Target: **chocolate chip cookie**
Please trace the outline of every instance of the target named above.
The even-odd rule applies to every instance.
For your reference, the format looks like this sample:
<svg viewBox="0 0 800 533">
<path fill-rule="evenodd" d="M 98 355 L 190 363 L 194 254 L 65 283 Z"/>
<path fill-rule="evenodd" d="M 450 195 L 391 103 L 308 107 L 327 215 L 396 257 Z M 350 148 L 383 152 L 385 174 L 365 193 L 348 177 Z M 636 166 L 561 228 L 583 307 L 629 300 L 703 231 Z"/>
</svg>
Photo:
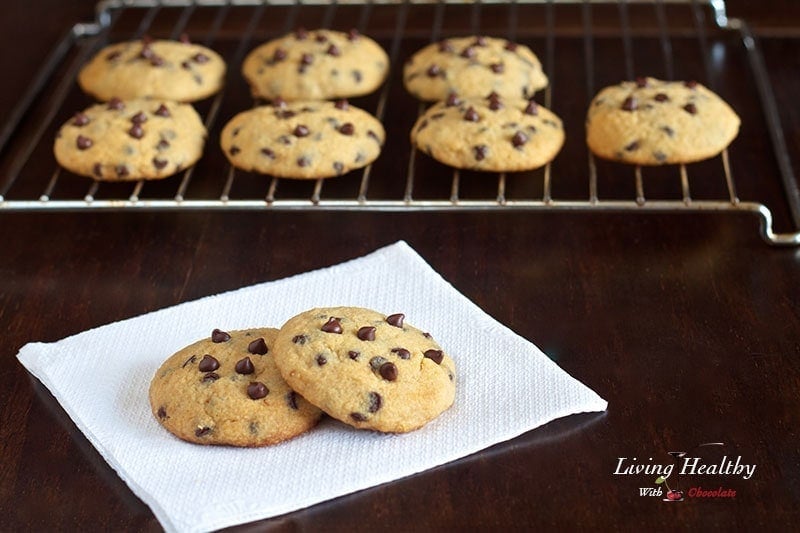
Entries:
<svg viewBox="0 0 800 533">
<path fill-rule="evenodd" d="M 627 81 L 601 90 L 591 102 L 586 119 L 587 143 L 592 152 L 602 158 L 640 165 L 656 165 L 690 163 L 715 156 L 728 146 L 738 134 L 740 119 L 730 106 L 716 94 L 697 82 L 663 81 L 653 78 L 640 78 L 634 81 Z"/>
<path fill-rule="evenodd" d="M 402 313 L 387 315 L 367 309 L 352 307 L 311 309 L 290 319 L 281 329 L 275 343 L 275 360 L 281 373 L 291 387 L 331 416 L 357 428 L 372 429 L 384 432 L 406 432 L 419 428 L 436 417 L 452 405 L 455 393 L 455 364 L 429 334 L 406 324 Z"/>
<path fill-rule="evenodd" d="M 385 137 L 385 132 L 381 123 L 367 112 L 348 104 L 344 99 L 336 102 L 298 101 L 288 103 L 278 98 L 272 106 L 260 106 L 238 114 L 226 124 L 221 133 L 221 147 L 231 164 L 242 169 L 284 178 L 311 179 L 338 176 L 371 163 L 379 156 Z"/>
<path fill-rule="evenodd" d="M 417 121 L 411 130 L 411 141 L 422 152 L 447 165 L 457 168 L 496 172 L 509 172 L 530 170 L 543 166 L 555 157 L 563 145 L 565 136 L 562 122 L 555 114 L 531 100 L 516 98 L 503 98 L 492 92 L 488 98 L 461 98 L 453 93 L 444 101 L 431 106 Z"/>
<path fill-rule="evenodd" d="M 54 154 L 59 164 L 71 172 L 98 180 L 113 181 L 124 181 L 144 179 L 160 179 L 174 174 L 193 165 L 201 156 L 205 140 L 206 130 L 198 114 L 191 105 L 162 100 L 138 99 L 125 101 L 113 99 L 107 103 L 97 104 L 77 113 L 59 128 L 54 144 Z"/>
<path fill-rule="evenodd" d="M 532 98 L 536 91 L 547 86 L 548 80 L 537 57 L 529 47 L 503 39 L 483 36 L 471 36 L 446 39 L 429 45 L 416 52 L 405 64 L 403 77 L 406 90 L 418 99 L 425 101 L 442 101 L 452 92 L 464 97 L 485 97 L 494 92 L 500 96 L 512 98 Z"/>
<path fill-rule="evenodd" d="M 273 346 L 278 330 L 269 328 L 225 332 L 215 329 L 210 337 L 194 343 L 182 349 L 167 359 L 156 372 L 150 386 L 149 395 L 152 412 L 160 424 L 179 438 L 195 443 L 252 447 L 278 443 L 305 432 L 318 422 L 322 413 L 289 387 L 281 377 L 274 360 Z"/>
<path fill-rule="evenodd" d="M 150 97 L 186 102 L 191 102 L 203 99 L 218 92 L 223 85 L 226 68 L 223 58 L 211 49 L 187 41 L 155 40 L 145 38 L 141 40 L 122 42 L 109 45 L 96 54 L 81 70 L 78 76 L 78 83 L 85 92 L 102 101 L 108 101 L 114 98 L 127 99 Z"/>
<path fill-rule="evenodd" d="M 371 93 L 382 84 L 388 72 L 389 62 L 387 54 L 374 40 L 352 29 L 347 33 L 325 29 L 311 30 L 299 29 L 294 32 L 261 45 L 248 54 L 243 63 L 242 72 L 251 87 L 253 96 L 271 100 L 278 97 L 288 100 L 324 100 L 355 97 Z"/>
</svg>

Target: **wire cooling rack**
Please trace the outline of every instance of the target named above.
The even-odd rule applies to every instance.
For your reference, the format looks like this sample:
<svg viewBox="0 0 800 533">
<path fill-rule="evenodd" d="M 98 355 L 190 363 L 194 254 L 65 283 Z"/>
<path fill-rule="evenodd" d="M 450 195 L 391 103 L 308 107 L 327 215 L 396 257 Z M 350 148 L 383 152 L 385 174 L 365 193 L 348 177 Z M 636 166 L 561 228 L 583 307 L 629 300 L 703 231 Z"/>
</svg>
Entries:
<svg viewBox="0 0 800 533">
<path fill-rule="evenodd" d="M 22 100 L 14 108 L 0 133 L 0 211 L 31 210 L 134 210 L 227 209 L 413 211 L 426 210 L 495 210 L 659 212 L 751 212 L 760 217 L 760 234 L 769 244 L 800 245 L 800 196 L 763 59 L 746 21 L 727 17 L 723 0 L 629 0 L 607 1 L 520 0 L 508 3 L 437 0 L 347 2 L 215 0 L 111 0 L 98 3 L 96 21 L 72 26 L 46 59 Z M 228 118 L 254 104 L 239 69 L 243 58 L 254 46 L 300 26 L 358 30 L 376 39 L 389 52 L 392 68 L 386 83 L 374 94 L 352 101 L 375 115 L 387 128 L 387 143 L 379 160 L 367 167 L 333 179 L 304 182 L 246 173 L 229 166 L 218 146 L 219 131 Z M 210 132 L 205 155 L 194 167 L 166 180 L 113 183 L 93 181 L 59 168 L 52 155 L 52 141 L 60 124 L 92 101 L 75 84 L 79 68 L 106 43 L 143 37 L 176 38 L 185 33 L 222 54 L 229 66 L 225 90 L 196 106 Z M 537 98 L 563 118 L 568 142 L 554 162 L 534 172 L 489 174 L 448 168 L 415 151 L 407 136 L 416 118 L 425 108 L 402 89 L 402 64 L 417 48 L 446 37 L 479 34 L 499 36 L 527 44 L 540 56 L 551 85 Z M 701 163 L 663 167 L 634 167 L 595 159 L 583 143 L 585 109 L 598 88 L 647 74 L 664 79 L 697 79 L 722 95 L 744 118 L 741 137 L 717 158 Z M 786 202 L 768 207 L 760 198 L 777 196 Z M 751 150 L 764 154 L 757 167 L 745 152 Z M 778 210 L 784 230 L 773 230 L 773 212 Z"/>
</svg>

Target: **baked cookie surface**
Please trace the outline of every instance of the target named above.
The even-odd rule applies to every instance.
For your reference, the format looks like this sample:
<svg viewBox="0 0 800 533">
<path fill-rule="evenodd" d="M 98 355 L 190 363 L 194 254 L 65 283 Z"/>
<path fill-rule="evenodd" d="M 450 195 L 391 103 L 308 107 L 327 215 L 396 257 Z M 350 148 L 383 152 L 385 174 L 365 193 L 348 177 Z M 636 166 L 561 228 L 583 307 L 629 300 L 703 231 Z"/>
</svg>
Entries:
<svg viewBox="0 0 800 533">
<path fill-rule="evenodd" d="M 191 102 L 203 99 L 218 92 L 223 85 L 226 68 L 224 60 L 214 51 L 201 45 L 178 41 L 143 39 L 112 44 L 101 50 L 82 68 L 78 76 L 78 83 L 85 92 L 102 101 L 107 101 L 113 98 L 128 99 L 143 97 L 159 98 L 185 102 Z"/>
<path fill-rule="evenodd" d="M 389 58 L 380 45 L 370 38 L 353 30 L 348 33 L 325 29 L 311 30 L 298 29 L 294 32 L 260 45 L 249 53 L 242 64 L 242 73 L 250 85 L 253 96 L 271 100 L 278 97 L 288 100 L 324 100 L 355 97 L 371 93 L 382 84 L 388 72 Z"/>
<path fill-rule="evenodd" d="M 381 123 L 372 115 L 341 100 L 336 102 L 298 101 L 287 103 L 280 100 L 271 106 L 261 106 L 242 112 L 231 119 L 223 128 L 220 139 L 221 147 L 231 164 L 241 169 L 284 178 L 309 179 L 333 177 L 367 165 L 378 157 L 385 139 L 385 132 Z"/>
<path fill-rule="evenodd" d="M 404 65 L 403 81 L 407 91 L 419 100 L 428 101 L 443 101 L 451 92 L 463 97 L 486 97 L 493 92 L 503 97 L 518 98 L 531 98 L 536 91 L 547 86 L 548 80 L 537 57 L 529 47 L 499 38 L 479 36 L 446 39 L 426 46 L 415 53 Z"/>
<path fill-rule="evenodd" d="M 160 424 L 179 438 L 193 443 L 252 447 L 273 444 L 289 439 L 306 431 L 318 422 L 322 412 L 292 390 L 282 378 L 275 364 L 273 350 L 274 340 L 278 330 L 269 328 L 224 332 L 215 329 L 210 337 L 194 343 L 182 349 L 167 359 L 156 372 L 150 386 L 149 395 L 152 412 Z"/>
<path fill-rule="evenodd" d="M 678 81 L 663 81 L 653 78 L 640 78 L 635 81 L 627 81 L 603 89 L 593 99 L 587 112 L 586 127 L 587 143 L 591 151 L 602 158 L 640 165 L 655 165 L 689 163 L 713 157 L 727 147 L 738 134 L 740 119 L 730 106 L 717 95 L 699 83 Z"/>
<path fill-rule="evenodd" d="M 417 121 L 411 130 L 411 141 L 422 152 L 447 165 L 457 168 L 496 172 L 511 172 L 529 170 L 543 166 L 554 158 L 562 147 L 565 137 L 562 122 L 555 114 L 531 100 L 502 98 L 493 94 L 488 98 L 476 98 L 462 99 L 452 94 L 446 101 L 432 105 Z"/>
<path fill-rule="evenodd" d="M 71 172 L 99 180 L 112 181 L 121 181 L 164 178 L 193 165 L 202 155 L 206 134 L 206 130 L 198 114 L 191 105 L 156 99 L 139 99 L 124 101 L 114 99 L 107 103 L 97 104 L 77 113 L 59 129 L 54 144 L 54 154 L 59 164 Z"/>
<path fill-rule="evenodd" d="M 372 429 L 384 432 L 406 432 L 419 428 L 436 417 L 452 405 L 455 393 L 455 363 L 429 335 L 405 323 L 403 314 L 386 315 L 367 309 L 351 307 L 313 309 L 297 315 L 284 324 L 276 340 L 275 360 L 283 376 L 292 387 L 330 415 L 357 428 Z"/>
</svg>

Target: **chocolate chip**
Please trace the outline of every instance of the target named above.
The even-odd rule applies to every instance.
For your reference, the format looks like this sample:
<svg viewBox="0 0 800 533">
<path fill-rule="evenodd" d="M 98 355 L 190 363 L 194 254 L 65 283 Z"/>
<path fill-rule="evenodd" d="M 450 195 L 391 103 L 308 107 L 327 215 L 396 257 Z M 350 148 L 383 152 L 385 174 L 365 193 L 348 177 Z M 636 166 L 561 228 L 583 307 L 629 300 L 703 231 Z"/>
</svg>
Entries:
<svg viewBox="0 0 800 533">
<path fill-rule="evenodd" d="M 478 36 L 474 42 L 473 45 L 483 47 L 487 46 L 487 41 L 485 37 L 483 36 Z"/>
<path fill-rule="evenodd" d="M 141 139 L 144 135 L 144 131 L 142 127 L 138 124 L 134 124 L 129 130 L 128 133 L 130 136 L 136 139 Z"/>
<path fill-rule="evenodd" d="M 485 159 L 488 153 L 488 147 L 485 145 L 477 145 L 473 147 L 473 151 L 475 159 L 479 161 Z"/>
<path fill-rule="evenodd" d="M 319 33 L 315 35 L 315 41 L 319 43 L 324 43 L 328 41 L 328 37 L 323 34 Z"/>
<path fill-rule="evenodd" d="M 437 77 L 442 74 L 442 70 L 437 64 L 433 64 L 431 65 L 430 65 L 426 72 L 427 76 L 433 78 Z"/>
<path fill-rule="evenodd" d="M 317 354 L 315 360 L 318 365 L 318 366 L 322 366 L 326 364 L 327 362 L 327 357 L 323 354 Z"/>
<path fill-rule="evenodd" d="M 149 59 L 149 61 L 151 65 L 156 67 L 161 66 L 165 63 L 163 58 L 159 56 L 154 54 Z"/>
<path fill-rule="evenodd" d="M 664 102 L 669 101 L 669 96 L 665 93 L 657 93 L 654 97 L 654 99 L 658 102 Z"/>
<path fill-rule="evenodd" d="M 397 368 L 395 364 L 391 362 L 384 362 L 379 368 L 379 373 L 381 377 L 388 381 L 396 381 L 398 374 Z"/>
<path fill-rule="evenodd" d="M 202 372 L 209 372 L 218 369 L 220 365 L 217 359 L 210 355 L 206 353 L 201 360 L 198 366 L 198 370 Z"/>
<path fill-rule="evenodd" d="M 287 106 L 287 101 L 280 97 L 275 97 L 271 102 L 272 106 L 278 108 L 283 108 Z"/>
<path fill-rule="evenodd" d="M 332 165 L 337 175 L 339 175 L 343 174 L 344 170 L 344 165 L 342 162 L 336 161 Z"/>
<path fill-rule="evenodd" d="M 466 58 L 471 59 L 475 57 L 476 53 L 473 47 L 469 46 L 465 48 L 461 52 L 460 56 Z"/>
<path fill-rule="evenodd" d="M 634 111 L 638 106 L 638 102 L 635 97 L 629 96 L 624 101 L 621 107 L 622 110 L 629 111 Z"/>
<path fill-rule="evenodd" d="M 378 372 L 381 366 L 388 361 L 385 358 L 380 356 L 375 356 L 370 359 L 369 364 L 371 368 L 374 372 Z"/>
<path fill-rule="evenodd" d="M 367 420 L 367 418 L 364 414 L 356 412 L 352 412 L 354 413 L 350 413 L 350 416 L 354 421 L 359 422 L 363 422 Z"/>
<path fill-rule="evenodd" d="M 400 359 L 406 360 L 410 359 L 411 355 L 409 351 L 407 349 L 400 347 L 396 348 L 391 349 L 391 352 L 396 354 Z"/>
<path fill-rule="evenodd" d="M 332 44 L 327 48 L 326 53 L 331 56 L 336 57 L 337 57 L 341 55 L 341 51 L 340 50 L 336 45 Z"/>
<path fill-rule="evenodd" d="M 447 107 L 451 107 L 460 105 L 462 101 L 461 100 L 457 95 L 457 94 L 452 92 L 450 93 L 449 93 L 446 101 L 446 105 Z"/>
<path fill-rule="evenodd" d="M 355 41 L 359 39 L 360 38 L 360 34 L 358 30 L 354 28 L 353 28 L 349 30 L 348 35 L 348 40 L 351 41 Z"/>
<path fill-rule="evenodd" d="M 480 119 L 480 117 L 473 107 L 469 107 L 466 111 L 463 116 L 464 120 L 474 122 L 478 122 Z"/>
<path fill-rule="evenodd" d="M 81 127 L 89 124 L 90 120 L 86 114 L 80 112 L 75 114 L 73 120 L 72 124 L 75 126 Z"/>
<path fill-rule="evenodd" d="M 405 316 L 405 315 L 401 313 L 398 313 L 387 316 L 386 321 L 389 324 L 395 327 L 402 328 Z"/>
<path fill-rule="evenodd" d="M 195 430 L 195 436 L 199 438 L 199 437 L 203 437 L 211 433 L 212 429 L 209 427 L 200 427 Z"/>
<path fill-rule="evenodd" d="M 667 158 L 666 154 L 660 151 L 657 151 L 653 153 L 654 158 L 659 162 L 664 162 Z"/>
<path fill-rule="evenodd" d="M 287 109 L 280 109 L 275 112 L 277 118 L 282 119 L 288 119 L 293 117 L 297 115 L 294 111 Z"/>
<path fill-rule="evenodd" d="M 694 80 L 691 80 L 684 82 L 685 87 L 689 88 L 690 89 L 696 89 L 696 88 L 698 84 L 699 83 Z"/>
<path fill-rule="evenodd" d="M 517 50 L 518 46 L 515 42 L 507 41 L 504 46 L 504 49 L 508 51 L 514 52 Z"/>
<path fill-rule="evenodd" d="M 505 107 L 499 99 L 499 97 L 495 97 L 497 98 L 490 99 L 489 104 L 488 106 L 490 110 L 495 111 L 496 111 L 501 109 Z"/>
<path fill-rule="evenodd" d="M 273 54 L 272 61 L 274 63 L 280 62 L 286 59 L 287 55 L 287 51 L 281 48 L 276 48 L 276 49 Z"/>
<path fill-rule="evenodd" d="M 219 379 L 220 377 L 217 373 L 213 372 L 209 372 L 205 374 L 201 380 L 202 382 L 207 383 L 213 382 Z"/>
<path fill-rule="evenodd" d="M 374 141 L 380 145 L 382 142 L 378 135 L 373 131 L 372 130 L 368 130 L 367 132 L 367 136 L 374 140 Z"/>
<path fill-rule="evenodd" d="M 95 163 L 93 167 L 93 175 L 98 178 L 102 177 L 102 165 L 99 163 Z"/>
<path fill-rule="evenodd" d="M 296 162 L 299 167 L 307 167 L 310 163 L 310 162 L 309 158 L 305 156 L 302 156 L 298 158 Z"/>
<path fill-rule="evenodd" d="M 351 123 L 345 123 L 338 130 L 341 134 L 350 136 L 354 134 L 355 130 L 354 125 Z"/>
<path fill-rule="evenodd" d="M 155 115 L 163 117 L 170 117 L 171 115 L 169 110 L 166 105 L 162 103 L 154 113 Z"/>
<path fill-rule="evenodd" d="M 382 399 L 381 395 L 376 392 L 369 392 L 369 404 L 367 409 L 369 413 L 375 413 L 381 408 L 382 404 Z"/>
<path fill-rule="evenodd" d="M 211 340 L 215 343 L 219 343 L 226 342 L 231 339 L 230 334 L 224 331 L 215 328 L 212 332 Z"/>
<path fill-rule="evenodd" d="M 675 135 L 675 131 L 669 126 L 661 126 L 660 128 L 664 133 L 670 137 L 672 137 Z"/>
<path fill-rule="evenodd" d="M 349 104 L 347 100 L 345 99 L 341 99 L 336 101 L 334 105 L 336 109 L 344 110 L 348 110 L 349 108 Z"/>
<path fill-rule="evenodd" d="M 424 352 L 424 357 L 433 360 L 437 364 L 441 364 L 443 358 L 443 354 L 442 350 L 430 349 Z"/>
<path fill-rule="evenodd" d="M 268 348 L 264 339 L 265 338 L 258 338 L 248 344 L 247 351 L 252 354 L 264 355 L 268 353 Z"/>
<path fill-rule="evenodd" d="M 115 169 L 118 178 L 124 178 L 128 176 L 129 174 L 129 170 L 126 165 L 118 165 Z"/>
<path fill-rule="evenodd" d="M 297 395 L 296 391 L 290 391 L 285 395 L 285 399 L 289 407 L 294 410 L 298 410 Z"/>
<path fill-rule="evenodd" d="M 439 42 L 438 46 L 438 50 L 441 52 L 452 52 L 455 50 L 454 49 L 451 42 L 447 40 L 443 40 Z"/>
<path fill-rule="evenodd" d="M 134 124 L 142 124 L 146 122 L 147 120 L 147 116 L 144 112 L 140 111 L 131 117 L 131 122 Z"/>
<path fill-rule="evenodd" d="M 256 400 L 263 398 L 267 396 L 269 392 L 269 390 L 265 384 L 261 382 L 250 382 L 246 388 L 247 394 L 251 399 Z"/>
<path fill-rule="evenodd" d="M 342 334 L 342 329 L 340 319 L 334 317 L 330 317 L 326 323 L 321 326 L 321 331 L 329 333 Z"/>
<path fill-rule="evenodd" d="M 108 103 L 108 109 L 111 110 L 123 110 L 125 107 L 124 103 L 118 98 L 112 98 Z"/>
<path fill-rule="evenodd" d="M 306 336 L 307 335 L 300 334 L 302 335 L 297 335 L 293 337 L 292 342 L 296 344 L 303 345 L 310 339 Z"/>
<path fill-rule="evenodd" d="M 308 31 L 303 27 L 298 27 L 295 32 L 294 34 L 296 39 L 299 40 L 303 40 L 307 39 L 308 35 Z"/>
<path fill-rule="evenodd" d="M 85 150 L 91 148 L 93 145 L 93 141 L 89 138 L 78 134 L 76 141 L 77 148 L 80 150 Z"/>
<path fill-rule="evenodd" d="M 113 51 L 106 56 L 106 60 L 110 62 L 114 61 L 119 58 L 122 54 L 120 51 Z"/>
<path fill-rule="evenodd" d="M 262 155 L 274 160 L 276 156 L 275 152 L 269 148 L 262 148 L 260 151 Z"/>
<path fill-rule="evenodd" d="M 640 146 L 639 140 L 635 140 L 624 147 L 624 150 L 630 152 L 638 150 Z"/>
<path fill-rule="evenodd" d="M 375 341 L 375 336 L 376 328 L 373 326 L 364 326 L 359 329 L 357 333 L 357 337 L 361 340 L 366 341 Z"/>
<path fill-rule="evenodd" d="M 158 151 L 162 151 L 165 150 L 170 147 L 170 142 L 164 139 L 160 139 L 156 146 L 156 147 Z"/>
<path fill-rule="evenodd" d="M 191 42 L 189 37 L 187 33 L 182 33 L 179 38 L 179 41 L 184 44 L 190 44 Z"/>
<path fill-rule="evenodd" d="M 358 360 L 360 356 L 360 352 L 359 351 L 349 350 L 348 353 L 349 358 L 353 360 Z"/>
<path fill-rule="evenodd" d="M 184 61 L 180 63 L 182 68 L 187 70 L 191 70 L 192 66 L 190 62 L 188 61 Z"/>
<path fill-rule="evenodd" d="M 141 58 L 145 59 L 149 59 L 153 57 L 154 53 L 150 47 L 149 43 L 145 43 L 140 51 L 139 56 Z"/>
<path fill-rule="evenodd" d="M 158 410 L 157 411 L 157 415 L 159 419 L 163 420 L 168 417 L 167 416 L 166 410 L 164 406 L 160 406 Z"/>
<path fill-rule="evenodd" d="M 313 63 L 313 55 L 309 53 L 303 53 L 301 57 L 301 64 L 304 65 L 309 65 Z"/>
<path fill-rule="evenodd" d="M 293 131 L 294 135 L 299 138 L 308 136 L 310 134 L 310 130 L 304 125 L 297 125 Z"/>
<path fill-rule="evenodd" d="M 155 168 L 159 170 L 163 169 L 167 166 L 168 162 L 167 160 L 155 158 L 152 161 Z"/>
<path fill-rule="evenodd" d="M 241 149 L 237 146 L 232 146 L 229 151 L 229 155 L 234 156 L 241 152 Z"/>
<path fill-rule="evenodd" d="M 693 115 L 697 114 L 697 109 L 694 103 L 688 103 L 682 108 L 688 113 Z"/>
<path fill-rule="evenodd" d="M 255 370 L 254 366 L 252 362 L 249 357 L 246 357 L 236 362 L 235 369 L 237 373 L 246 375 L 248 374 L 252 374 Z"/>
<path fill-rule="evenodd" d="M 515 148 L 519 148 L 523 146 L 529 139 L 527 135 L 521 131 L 517 131 L 513 136 L 511 140 L 512 144 Z"/>
<path fill-rule="evenodd" d="M 491 64 L 489 68 L 490 68 L 492 72 L 496 74 L 500 74 L 504 72 L 504 64 L 502 63 L 493 63 L 495 64 Z"/>
<path fill-rule="evenodd" d="M 637 87 L 640 88 L 645 88 L 647 87 L 649 83 L 647 78 L 645 77 L 637 77 L 635 81 Z"/>
<path fill-rule="evenodd" d="M 192 355 L 182 364 L 182 368 L 184 368 L 187 364 L 194 363 L 196 360 L 197 355 Z"/>
</svg>

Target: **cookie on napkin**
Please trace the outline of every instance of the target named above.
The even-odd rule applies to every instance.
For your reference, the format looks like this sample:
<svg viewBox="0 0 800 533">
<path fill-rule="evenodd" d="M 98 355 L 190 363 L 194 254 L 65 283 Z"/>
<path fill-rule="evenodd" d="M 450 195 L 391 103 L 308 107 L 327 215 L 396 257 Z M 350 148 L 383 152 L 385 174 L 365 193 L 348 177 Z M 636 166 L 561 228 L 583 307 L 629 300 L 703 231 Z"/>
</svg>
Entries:
<svg viewBox="0 0 800 533">
<path fill-rule="evenodd" d="M 281 377 L 274 360 L 274 341 L 278 330 L 269 328 L 225 332 L 215 329 L 210 337 L 196 342 L 182 349 L 167 359 L 157 371 L 151 383 L 149 397 L 153 414 L 162 426 L 181 439 L 194 443 L 253 447 L 279 443 L 305 432 L 318 422 L 321 412 L 289 387 Z"/>
<path fill-rule="evenodd" d="M 455 395 L 455 363 L 428 334 L 404 322 L 404 314 L 387 315 L 367 309 L 355 307 L 315 308 L 293 317 L 281 328 L 275 343 L 275 360 L 281 373 L 291 387 L 334 418 L 358 428 L 400 433 L 414 430 L 433 420 L 452 405 Z"/>
<path fill-rule="evenodd" d="M 352 29 L 347 33 L 326 29 L 308 30 L 302 29 L 260 45 L 248 54 L 242 65 L 242 73 L 250 85 L 253 96 L 271 100 L 278 97 L 288 100 L 324 100 L 355 97 L 368 94 L 374 91 L 382 84 L 388 73 L 389 59 L 382 47 L 372 39 Z"/>
<path fill-rule="evenodd" d="M 543 166 L 555 157 L 563 145 L 565 136 L 562 122 L 555 114 L 531 100 L 516 98 L 502 98 L 493 92 L 488 98 L 473 98 L 463 99 L 452 94 L 444 101 L 431 106 L 417 121 L 411 130 L 411 141 L 422 152 L 447 165 L 457 168 L 496 172 L 507 172 L 531 170 Z"/>
<path fill-rule="evenodd" d="M 452 92 L 464 97 L 485 97 L 493 92 L 503 97 L 520 98 L 531 98 L 538 90 L 547 86 L 548 80 L 537 57 L 529 47 L 505 39 L 482 36 L 471 36 L 446 39 L 429 45 L 417 51 L 405 64 L 403 78 L 407 91 L 421 101 L 442 101 Z"/>
<path fill-rule="evenodd" d="M 127 99 L 150 97 L 189 102 L 200 100 L 217 93 L 223 87 L 226 65 L 221 56 L 209 48 L 186 41 L 158 40 L 146 39 L 122 42 L 109 45 L 96 54 L 79 72 L 78 83 L 85 92 L 105 102 L 114 98 Z"/>
<path fill-rule="evenodd" d="M 97 104 L 77 113 L 59 129 L 54 144 L 54 155 L 61 166 L 74 173 L 103 181 L 122 181 L 165 178 L 191 166 L 201 157 L 206 137 L 206 130 L 198 114 L 191 105 L 162 100 L 138 99 L 125 101 L 114 99 L 107 103 Z"/>
<path fill-rule="evenodd" d="M 730 106 L 715 93 L 695 81 L 663 81 L 653 78 L 639 78 L 634 81 L 627 81 L 601 90 L 591 102 L 586 118 L 587 144 L 593 153 L 602 158 L 640 165 L 656 165 L 690 163 L 716 156 L 729 145 L 738 134 L 740 119 Z"/>
</svg>

